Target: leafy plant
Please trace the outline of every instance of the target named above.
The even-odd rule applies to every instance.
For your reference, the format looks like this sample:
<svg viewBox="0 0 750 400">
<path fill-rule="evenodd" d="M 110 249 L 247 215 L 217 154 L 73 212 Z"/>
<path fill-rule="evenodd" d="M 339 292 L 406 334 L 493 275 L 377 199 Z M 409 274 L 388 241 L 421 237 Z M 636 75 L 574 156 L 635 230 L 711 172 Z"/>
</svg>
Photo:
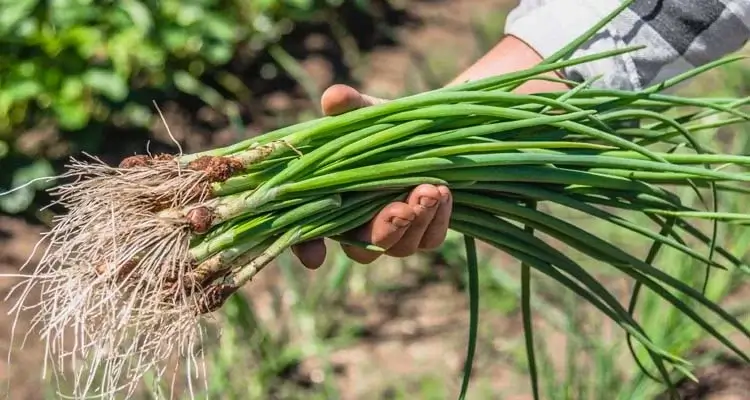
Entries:
<svg viewBox="0 0 750 400">
<path fill-rule="evenodd" d="M 153 101 L 181 96 L 192 97 L 231 118 L 237 119 L 239 111 L 238 100 L 248 92 L 242 79 L 232 74 L 228 64 L 240 50 L 246 55 L 258 54 L 292 28 L 295 21 L 305 21 L 315 18 L 322 12 L 341 6 L 344 0 L 203 0 L 187 2 L 176 0 L 133 0 L 111 1 L 76 0 L 0 0 L 0 95 L 0 188 L 15 187 L 41 175 L 29 175 L 28 169 L 49 171 L 48 163 L 81 151 L 96 152 L 110 127 L 127 128 L 145 128 L 154 122 Z M 29 146 L 26 142 L 39 140 L 36 136 L 22 133 L 36 129 L 52 129 L 62 134 L 53 140 L 66 142 L 64 152 Z M 38 186 L 16 192 L 12 200 L 0 202 L 0 211 L 13 213 L 23 211 L 30 205 Z M 370 1 L 357 1 L 365 7 Z"/>
</svg>

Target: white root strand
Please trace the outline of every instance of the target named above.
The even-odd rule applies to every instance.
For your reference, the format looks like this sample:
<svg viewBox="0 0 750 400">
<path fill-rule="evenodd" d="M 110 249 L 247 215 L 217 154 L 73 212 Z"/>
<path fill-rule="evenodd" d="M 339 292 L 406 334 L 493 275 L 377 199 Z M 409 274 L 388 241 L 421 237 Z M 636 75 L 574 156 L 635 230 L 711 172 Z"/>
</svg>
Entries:
<svg viewBox="0 0 750 400">
<path fill-rule="evenodd" d="M 55 218 L 53 228 L 42 237 L 46 247 L 35 270 L 11 292 L 17 301 L 11 312 L 33 312 L 32 327 L 24 338 L 33 332 L 41 336 L 46 345 L 45 373 L 49 368 L 58 380 L 62 371 L 74 369 L 73 393 L 59 395 L 74 398 L 94 397 L 107 398 L 132 394 L 147 373 L 159 378 L 164 376 L 167 362 L 175 357 L 186 358 L 189 365 L 196 365 L 195 350 L 200 347 L 203 334 L 198 315 L 194 313 L 200 293 L 191 292 L 183 283 L 190 264 L 189 253 L 190 230 L 183 218 L 167 218 L 155 215 L 154 204 L 177 209 L 205 200 L 207 189 L 205 173 L 180 168 L 174 160 L 153 160 L 152 165 L 124 169 L 111 167 L 97 159 L 92 162 L 73 161 L 63 179 L 72 180 L 50 191 L 57 197 L 56 203 L 66 208 L 69 213 Z M 28 300 L 35 291 L 41 294 L 40 301 L 30 305 Z"/>
</svg>

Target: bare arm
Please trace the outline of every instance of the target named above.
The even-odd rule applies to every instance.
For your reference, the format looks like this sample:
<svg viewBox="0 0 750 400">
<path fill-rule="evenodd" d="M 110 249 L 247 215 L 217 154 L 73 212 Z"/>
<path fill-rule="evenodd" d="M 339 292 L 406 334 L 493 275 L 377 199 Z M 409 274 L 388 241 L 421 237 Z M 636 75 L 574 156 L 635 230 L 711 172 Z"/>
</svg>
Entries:
<svg viewBox="0 0 750 400">
<path fill-rule="evenodd" d="M 451 81 L 447 86 L 465 82 L 522 70 L 533 67 L 541 62 L 543 58 L 538 52 L 522 40 L 512 35 L 506 35 L 489 51 L 472 65 Z M 566 90 L 567 86 L 561 83 L 542 80 L 536 80 L 525 83 L 516 90 L 521 93 L 536 93 Z M 551 76 L 561 77 L 560 73 L 550 73 Z"/>
<path fill-rule="evenodd" d="M 594 86 L 630 90 L 637 90 L 655 84 L 739 50 L 750 39 L 750 0 L 636 0 L 593 38 L 576 52 L 577 56 L 632 46 L 645 46 L 644 49 L 609 58 L 564 69 L 561 73 L 571 80 L 579 81 L 598 76 L 602 77 Z M 520 5 L 509 13 L 506 25 L 506 34 L 517 36 L 545 58 L 569 43 L 621 4 L 621 0 L 521 0 Z"/>
</svg>

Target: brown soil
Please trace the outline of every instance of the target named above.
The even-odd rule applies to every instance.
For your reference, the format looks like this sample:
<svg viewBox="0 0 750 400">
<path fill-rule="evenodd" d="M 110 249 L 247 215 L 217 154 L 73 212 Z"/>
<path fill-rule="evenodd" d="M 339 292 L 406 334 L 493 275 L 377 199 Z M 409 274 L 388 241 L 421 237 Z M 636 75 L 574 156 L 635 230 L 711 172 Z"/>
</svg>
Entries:
<svg viewBox="0 0 750 400">
<path fill-rule="evenodd" d="M 401 291 L 351 300 L 350 308 L 365 320 L 366 337 L 356 344 L 334 353 L 333 360 L 340 372 L 337 381 L 345 399 L 388 399 L 390 388 L 427 374 L 449 382 L 452 392 L 461 378 L 468 324 L 467 301 L 464 293 L 449 283 L 435 281 L 401 285 Z M 408 90 L 421 90 L 449 78 L 451 73 L 469 64 L 479 53 L 473 34 L 473 23 L 490 12 L 508 6 L 514 0 L 409 1 L 410 18 L 397 17 L 401 25 L 392 33 L 399 46 L 371 43 L 367 53 L 347 57 L 366 57 L 356 70 L 343 70 L 339 62 L 332 61 L 331 52 L 341 59 L 343 49 L 331 50 L 330 38 L 316 31 L 305 36 L 305 40 L 294 38 L 309 49 L 321 49 L 303 54 L 291 50 L 314 80 L 317 91 L 337 82 L 352 83 L 367 93 L 384 97 L 393 97 Z M 522 330 L 519 316 L 482 315 L 482 330 L 486 332 L 475 362 L 478 375 L 490 378 L 493 391 L 510 400 L 528 399 L 527 378 L 503 359 L 507 353 L 498 338 L 517 336 Z M 171 130 L 186 152 L 201 150 L 209 146 L 223 145 L 269 128 L 271 116 L 248 111 L 253 121 L 246 134 L 240 136 L 215 114 L 203 107 L 197 110 L 183 107 L 173 101 L 161 105 Z M 726 362 L 699 372 L 702 384 L 686 384 L 680 389 L 687 399 L 735 400 L 750 399 L 750 369 Z M 15 353 L 12 370 L 6 362 L 0 362 L 0 380 L 13 382 L 7 399 L 41 399 L 44 395 L 39 377 L 43 348 L 39 342 L 27 343 L 24 351 Z M 43 228 L 22 219 L 0 216 L 0 273 L 16 273 L 32 250 Z M 262 87 L 260 101 L 249 105 L 250 110 L 256 106 L 276 117 L 315 106 L 315 99 L 304 98 L 299 89 L 285 91 Z M 131 138 L 127 146 L 108 144 L 105 160 L 117 160 L 143 145 Z M 253 293 L 262 302 L 265 288 L 278 277 L 269 269 L 254 287 Z M 170 140 L 165 129 L 157 124 L 152 137 L 166 149 Z M 564 337 L 553 335 L 546 339 L 548 349 L 564 348 Z M 431 83 L 423 72 L 421 79 L 415 79 L 415 69 L 429 66 L 436 73 Z M 300 372 L 311 376 L 317 367 L 313 360 L 300 366 Z M 15 280 L 5 278 L 0 284 L 3 296 L 8 293 Z M 0 325 L 10 328 L 14 321 L 4 311 L 0 316 Z M 10 343 L 6 328 L 0 335 L 3 350 L 8 350 Z M 29 321 L 18 321 L 18 332 L 25 332 Z M 436 65 L 430 57 L 435 55 L 447 65 Z M 284 87 L 278 81 L 270 84 Z"/>
<path fill-rule="evenodd" d="M 43 344 L 32 339 L 25 344 L 23 351 L 14 350 L 10 365 L 4 359 L 0 364 L 0 379 L 2 386 L 0 393 L 9 393 L 7 398 L 18 399 L 41 399 L 43 394 L 40 390 L 40 378 L 43 355 Z M 0 274 L 16 274 L 32 252 L 41 232 L 40 228 L 26 223 L 21 220 L 0 215 Z M 12 298 L 9 303 L 3 303 L 0 315 L 0 326 L 4 327 L 0 333 L 0 347 L 3 355 L 8 355 L 11 347 L 10 329 L 14 323 L 14 315 L 8 315 L 9 308 L 12 304 Z M 0 279 L 0 294 L 4 300 L 19 279 Z M 21 336 L 28 330 L 29 322 L 26 318 L 20 318 L 16 324 L 16 330 Z M 18 346 L 23 338 L 16 337 L 13 342 L 14 346 Z M 7 382 L 13 382 L 8 392 Z"/>
<path fill-rule="evenodd" d="M 750 368 L 744 363 L 735 359 L 725 359 L 719 364 L 699 369 L 696 374 L 699 378 L 698 383 L 691 380 L 685 380 L 678 385 L 678 392 L 683 400 L 745 400 L 750 399 Z M 664 395 L 658 400 L 668 400 L 668 396 Z"/>
</svg>

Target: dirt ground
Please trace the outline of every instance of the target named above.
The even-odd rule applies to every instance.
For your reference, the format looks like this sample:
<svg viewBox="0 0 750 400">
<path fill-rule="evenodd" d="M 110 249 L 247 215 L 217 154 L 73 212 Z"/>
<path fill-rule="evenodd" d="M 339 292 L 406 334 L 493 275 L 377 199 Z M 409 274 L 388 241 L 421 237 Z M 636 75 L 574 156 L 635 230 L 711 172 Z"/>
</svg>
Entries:
<svg viewBox="0 0 750 400">
<path fill-rule="evenodd" d="M 389 398 L 381 389 L 389 382 L 398 381 L 406 377 L 432 374 L 453 380 L 460 379 L 465 347 L 468 316 L 465 295 L 446 283 L 435 282 L 418 286 L 398 297 L 387 294 L 369 299 L 362 299 L 358 305 L 367 317 L 368 339 L 334 354 L 333 361 L 341 371 L 337 379 L 346 399 Z M 472 24 L 492 10 L 508 6 L 513 0 L 410 1 L 409 11 L 416 23 L 404 24 L 393 31 L 399 45 L 373 47 L 362 67 L 350 73 L 363 77 L 357 84 L 363 91 L 385 97 L 396 96 L 408 87 L 419 88 L 421 84 L 414 81 L 414 68 L 431 54 L 439 53 L 451 69 L 466 66 L 477 56 Z M 703 371 L 707 381 L 699 385 L 685 385 L 685 399 L 736 400 L 750 398 L 750 370 L 728 363 Z M 0 273 L 15 273 L 31 252 L 43 228 L 19 218 L 0 216 Z M 39 374 L 43 353 L 39 343 L 28 343 L 25 351 L 18 353 L 13 361 L 14 369 L 9 369 L 8 362 L 0 361 L 0 382 L 14 381 L 7 398 L 33 400 L 42 398 Z M 212 135 L 211 124 L 203 124 L 199 129 L 185 110 L 167 105 L 165 109 L 170 126 L 188 152 L 210 145 L 225 144 L 235 139 L 226 129 Z M 502 362 L 496 362 L 497 353 L 488 351 L 478 356 L 477 365 L 482 375 L 493 378 L 495 389 L 526 391 L 527 379 Z M 301 61 L 320 89 L 339 81 L 355 81 L 352 77 L 341 79 L 334 65 L 323 56 L 311 56 Z M 518 317 L 487 316 L 482 323 L 497 336 L 517 335 L 521 330 Z M 263 99 L 266 108 L 291 109 L 309 105 L 310 101 L 270 91 Z M 7 351 L 10 344 L 9 328 L 0 331 L 0 349 Z M 0 326 L 10 327 L 14 320 L 4 312 L 0 316 Z M 0 288 L 4 297 L 12 285 L 13 280 L 0 280 Z M 256 133 L 264 128 L 260 118 L 249 128 Z M 504 397 L 509 400 L 528 399 L 528 395 L 521 394 Z M 548 346 L 554 349 L 561 338 L 551 337 Z M 154 136 L 158 138 L 166 132 L 156 125 Z M 19 321 L 19 331 L 23 332 L 29 321 Z M 9 305 L 3 304 L 1 310 L 6 311 Z"/>
</svg>

